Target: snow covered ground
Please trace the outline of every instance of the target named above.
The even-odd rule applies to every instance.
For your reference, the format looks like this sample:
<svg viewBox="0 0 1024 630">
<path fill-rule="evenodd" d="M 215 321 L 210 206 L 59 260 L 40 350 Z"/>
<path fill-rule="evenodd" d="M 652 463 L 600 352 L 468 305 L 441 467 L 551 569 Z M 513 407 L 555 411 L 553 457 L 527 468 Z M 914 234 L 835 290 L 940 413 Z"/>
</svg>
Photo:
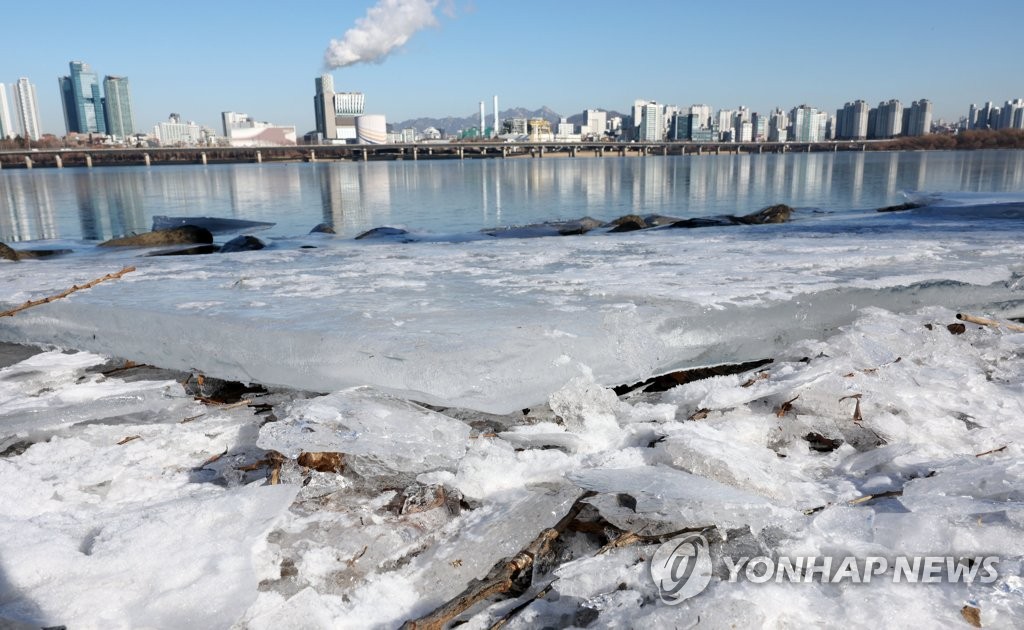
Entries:
<svg viewBox="0 0 1024 630">
<path fill-rule="evenodd" d="M 981 222 L 950 212 L 774 226 L 493 241 L 442 239 L 420 243 L 357 243 L 322 235 L 276 241 L 265 251 L 180 258 L 140 258 L 135 251 L 87 251 L 62 259 L 0 264 L 0 292 L 7 306 L 53 294 L 132 263 L 138 271 L 0 321 L 0 339 L 54 348 L 30 357 L 12 355 L 0 373 L 0 619 L 13 627 L 166 628 L 392 627 L 435 610 L 577 507 L 577 516 L 511 597 L 490 597 L 465 613 L 470 628 L 485 628 L 531 599 L 509 619 L 510 627 L 623 625 L 632 627 L 965 626 L 964 605 L 979 609 L 984 627 L 1014 627 L 1024 615 L 1024 333 L 972 325 L 956 336 L 947 329 L 959 311 L 998 317 L 1024 316 L 1024 250 L 1016 215 Z M 998 579 L 988 584 L 730 583 L 722 557 L 900 555 L 1000 556 Z M 699 528 L 710 542 L 715 573 L 706 591 L 674 607 L 662 604 L 648 568 L 659 535 Z M 764 358 L 775 362 L 750 372 L 698 380 L 660 392 L 614 393 L 610 388 L 674 369 Z M 198 375 L 267 385 L 234 405 L 205 400 Z M 301 452 L 343 452 L 344 472 L 321 472 L 299 464 Z M 125 359 L 157 366 L 117 370 Z"/>
</svg>

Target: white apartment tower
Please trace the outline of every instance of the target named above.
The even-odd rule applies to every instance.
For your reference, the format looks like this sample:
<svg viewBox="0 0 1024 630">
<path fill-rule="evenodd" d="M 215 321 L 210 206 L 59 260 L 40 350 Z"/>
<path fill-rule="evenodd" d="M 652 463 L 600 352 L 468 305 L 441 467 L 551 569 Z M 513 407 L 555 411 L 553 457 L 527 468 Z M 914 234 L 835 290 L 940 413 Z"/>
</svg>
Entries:
<svg viewBox="0 0 1024 630">
<path fill-rule="evenodd" d="M 40 128 L 35 85 L 30 83 L 27 78 L 21 77 L 14 86 L 14 96 L 15 114 L 18 120 L 21 136 L 33 140 L 39 140 L 41 135 Z"/>
<path fill-rule="evenodd" d="M 0 140 L 9 138 L 13 138 L 15 134 L 11 123 L 10 112 L 8 103 L 6 86 L 0 82 Z"/>
</svg>

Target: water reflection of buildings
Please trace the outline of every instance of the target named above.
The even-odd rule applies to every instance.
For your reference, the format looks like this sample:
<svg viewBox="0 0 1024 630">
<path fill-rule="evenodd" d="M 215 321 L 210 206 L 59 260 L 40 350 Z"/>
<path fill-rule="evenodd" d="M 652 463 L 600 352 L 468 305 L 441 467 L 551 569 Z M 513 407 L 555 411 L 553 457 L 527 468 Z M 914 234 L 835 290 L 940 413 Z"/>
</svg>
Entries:
<svg viewBox="0 0 1024 630">
<path fill-rule="evenodd" d="M 0 241 L 24 241 L 40 239 L 50 239 L 59 237 L 55 215 L 55 208 L 51 189 L 42 178 L 34 177 L 23 177 L 16 175 L 7 176 L 3 190 L 3 204 L 4 210 L 0 215 Z"/>
<path fill-rule="evenodd" d="M 75 189 L 82 238 L 89 240 L 104 240 L 117 236 L 147 231 L 150 226 L 144 211 L 143 198 L 143 181 L 134 170 L 127 169 L 122 171 L 102 173 L 92 171 L 75 175 Z"/>
<path fill-rule="evenodd" d="M 315 172 L 320 191 L 322 210 L 322 222 L 332 224 L 338 233 L 357 232 L 387 221 L 390 215 L 391 181 L 390 172 L 392 165 L 380 163 L 360 163 L 356 164 L 335 163 L 317 165 Z M 416 182 L 406 182 L 412 186 Z"/>
</svg>

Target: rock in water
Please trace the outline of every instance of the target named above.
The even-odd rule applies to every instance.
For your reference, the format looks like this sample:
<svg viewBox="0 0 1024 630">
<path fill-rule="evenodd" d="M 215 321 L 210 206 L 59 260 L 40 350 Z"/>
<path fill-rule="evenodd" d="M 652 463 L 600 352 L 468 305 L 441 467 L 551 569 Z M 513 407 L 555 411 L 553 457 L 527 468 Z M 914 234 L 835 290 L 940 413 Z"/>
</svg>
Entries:
<svg viewBox="0 0 1024 630">
<path fill-rule="evenodd" d="M 775 224 L 788 222 L 794 209 L 786 204 L 778 204 L 767 207 L 757 212 L 735 218 L 738 223 L 745 224 Z"/>
<path fill-rule="evenodd" d="M 614 233 L 629 232 L 644 229 L 648 227 L 645 220 L 641 217 L 637 215 L 626 215 L 616 219 L 608 224 L 615 226 L 609 232 Z"/>
<path fill-rule="evenodd" d="M 332 234 L 336 234 L 336 231 L 333 225 L 326 223 L 320 223 L 310 230 L 310 234 L 319 233 Z"/>
<path fill-rule="evenodd" d="M 189 225 L 204 228 L 215 234 L 220 234 L 244 231 L 251 231 L 267 229 L 276 225 L 275 223 L 237 219 L 213 217 L 171 217 L 159 215 L 153 217 L 152 231 L 166 230 Z"/>
<path fill-rule="evenodd" d="M 12 261 L 18 261 L 20 257 L 19 256 L 19 252 L 10 247 L 4 243 L 0 242 L 0 259 L 4 259 Z"/>
<path fill-rule="evenodd" d="M 896 212 L 910 210 L 923 207 L 926 204 L 914 202 L 906 202 L 901 204 L 884 207 L 876 209 L 876 212 L 884 213 L 887 212 Z"/>
<path fill-rule="evenodd" d="M 117 238 L 100 243 L 101 247 L 147 247 L 186 244 L 211 244 L 213 240 L 212 233 L 207 229 L 191 225 L 184 226 Z"/>
<path fill-rule="evenodd" d="M 230 240 L 221 247 L 220 253 L 228 253 L 246 251 L 257 251 L 265 248 L 266 244 L 260 239 L 254 236 L 248 235 L 243 235 Z"/>
<path fill-rule="evenodd" d="M 355 240 L 369 239 L 398 236 L 408 234 L 408 231 L 400 228 L 390 227 L 384 226 L 371 229 L 356 236 Z"/>
</svg>

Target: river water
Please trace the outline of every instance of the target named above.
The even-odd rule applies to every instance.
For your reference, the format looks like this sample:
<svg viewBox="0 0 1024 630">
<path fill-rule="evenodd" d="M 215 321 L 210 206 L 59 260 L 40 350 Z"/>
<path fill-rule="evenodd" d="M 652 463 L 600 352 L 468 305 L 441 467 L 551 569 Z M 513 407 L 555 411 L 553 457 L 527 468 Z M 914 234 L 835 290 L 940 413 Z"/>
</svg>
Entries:
<svg viewBox="0 0 1024 630">
<path fill-rule="evenodd" d="M 298 236 L 322 221 L 334 225 L 339 234 L 351 236 L 375 226 L 392 225 L 436 233 L 464 233 L 485 228 L 591 216 L 606 220 L 625 214 L 657 213 L 682 217 L 748 213 L 774 203 L 842 213 L 868 210 L 905 201 L 908 194 L 1010 193 L 1024 190 L 1024 151 L 978 151 L 974 152 L 881 152 L 603 158 L 568 158 L 209 165 L 15 170 L 0 171 L 0 242 L 58 239 L 100 240 L 149 230 L 155 215 L 224 217 L 274 222 L 264 236 Z"/>
</svg>

